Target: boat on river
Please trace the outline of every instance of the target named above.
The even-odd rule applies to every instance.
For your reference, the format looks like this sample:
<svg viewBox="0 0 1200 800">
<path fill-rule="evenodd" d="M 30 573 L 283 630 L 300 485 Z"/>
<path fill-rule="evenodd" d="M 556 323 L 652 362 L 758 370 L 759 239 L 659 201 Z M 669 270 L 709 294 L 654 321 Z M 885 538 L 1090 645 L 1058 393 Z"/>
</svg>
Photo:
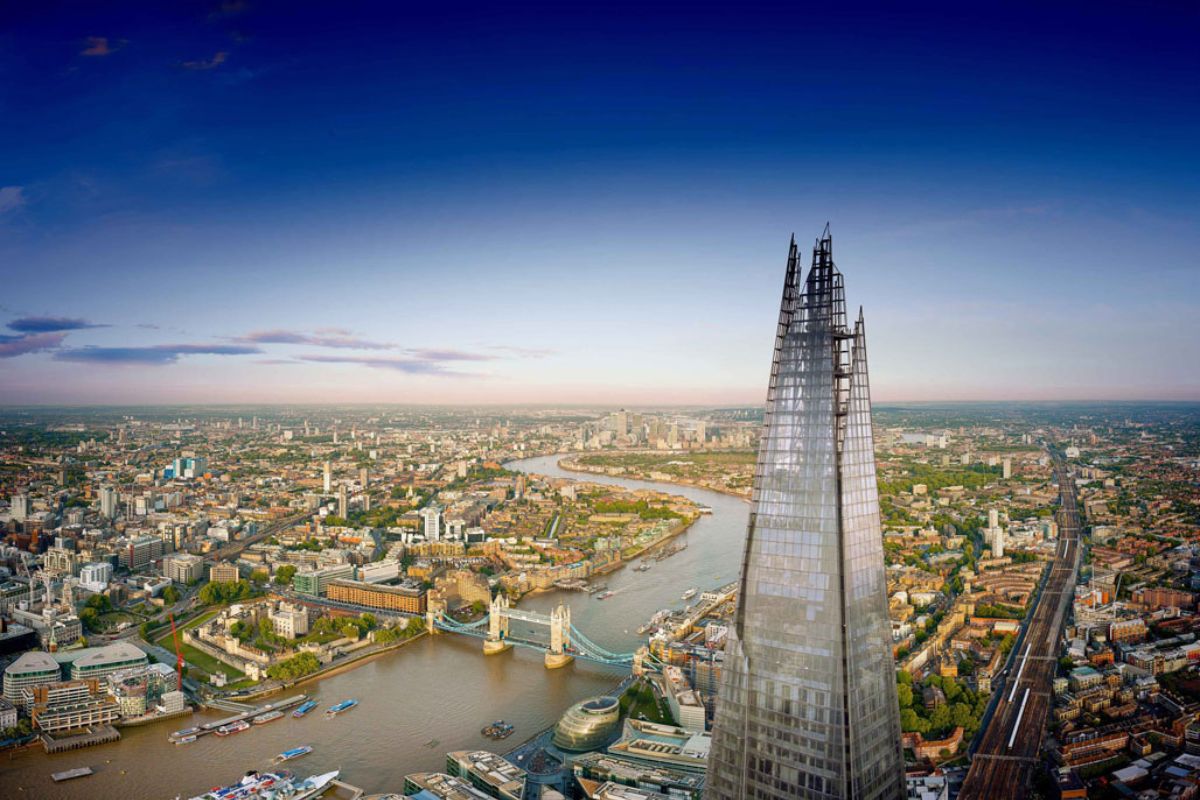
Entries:
<svg viewBox="0 0 1200 800">
<path fill-rule="evenodd" d="M 651 567 L 651 564 L 647 561 L 642 561 L 636 568 L 635 566 L 635 571 L 642 572 L 648 571 Z"/>
<path fill-rule="evenodd" d="M 308 700 L 303 703 L 293 712 L 292 716 L 298 719 L 303 717 L 317 706 L 319 702 L 312 700 Z"/>
<path fill-rule="evenodd" d="M 222 725 L 216 730 L 215 735 L 223 737 L 242 732 L 250 728 L 250 724 L 244 720 L 239 721 L 226 725 Z"/>
<path fill-rule="evenodd" d="M 267 792 L 291 783 L 293 777 L 291 773 L 283 770 L 276 772 L 260 772 L 256 770 L 249 770 L 238 783 L 223 787 L 215 787 L 204 793 L 190 798 L 190 800 L 257 800 L 271 796 Z"/>
<path fill-rule="evenodd" d="M 178 738 L 174 740 L 177 745 L 194 743 L 198 739 L 197 735 L 193 734 L 189 734 Z"/>
<path fill-rule="evenodd" d="M 306 745 L 287 750 L 277 755 L 273 760 L 274 763 L 279 763 L 301 757 L 312 752 L 313 747 Z"/>
<path fill-rule="evenodd" d="M 189 800 L 308 800 L 317 796 L 324 792 L 341 772 L 335 771 L 312 776 L 298 781 L 291 772 L 284 770 L 261 773 L 251 769 L 237 784 L 221 788 L 216 787 Z"/>
<path fill-rule="evenodd" d="M 257 725 L 265 724 L 279 719 L 283 717 L 285 714 L 281 711 L 276 710 L 257 716 L 252 719 L 252 724 Z"/>
<path fill-rule="evenodd" d="M 692 587 L 683 593 L 681 599 L 685 601 L 689 600 L 693 597 L 698 593 L 698 588 Z"/>
<path fill-rule="evenodd" d="M 503 719 L 495 721 L 481 730 L 481 734 L 494 740 L 498 740 L 506 738 L 512 734 L 516 727 Z"/>
<path fill-rule="evenodd" d="M 349 699 L 336 704 L 326 711 L 326 717 L 331 718 L 343 712 L 351 709 L 358 704 L 358 699 Z"/>
<path fill-rule="evenodd" d="M 614 592 L 610 590 L 606 590 L 597 596 L 597 600 L 604 600 L 609 598 L 613 596 Z"/>
</svg>

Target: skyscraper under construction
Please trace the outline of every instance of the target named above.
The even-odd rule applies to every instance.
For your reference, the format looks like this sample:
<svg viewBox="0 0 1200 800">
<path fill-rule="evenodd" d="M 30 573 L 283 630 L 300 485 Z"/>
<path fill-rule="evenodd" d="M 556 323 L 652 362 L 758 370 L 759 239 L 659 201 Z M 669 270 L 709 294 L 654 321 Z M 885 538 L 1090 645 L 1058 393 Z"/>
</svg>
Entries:
<svg viewBox="0 0 1200 800">
<path fill-rule="evenodd" d="M 759 800 L 793 798 L 876 800 L 904 797 L 904 778 L 873 448 L 864 323 L 861 311 L 852 329 L 848 326 L 842 274 L 834 266 L 828 226 L 814 248 L 811 270 L 802 283 L 799 251 L 793 238 L 790 249 L 767 400 L 764 429 L 757 460 L 748 535 L 743 558 L 738 609 L 726 648 L 709 764 L 706 800 Z"/>
</svg>

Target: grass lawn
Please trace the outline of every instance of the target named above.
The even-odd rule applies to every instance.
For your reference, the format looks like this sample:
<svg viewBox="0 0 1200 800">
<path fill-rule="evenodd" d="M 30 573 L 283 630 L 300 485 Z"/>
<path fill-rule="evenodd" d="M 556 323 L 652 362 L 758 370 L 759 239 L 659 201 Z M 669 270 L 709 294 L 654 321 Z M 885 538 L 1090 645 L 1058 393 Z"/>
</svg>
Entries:
<svg viewBox="0 0 1200 800">
<path fill-rule="evenodd" d="M 194 628 L 213 618 L 220 612 L 221 608 L 217 608 L 205 612 L 189 620 L 186 623 L 176 626 L 182 635 L 183 630 Z M 154 640 L 154 644 L 173 652 L 174 648 L 170 623 L 168 622 L 163 628 L 163 632 Z"/>
<path fill-rule="evenodd" d="M 245 678 L 245 674 L 236 668 L 205 653 L 188 644 L 182 644 L 181 648 L 185 659 L 189 664 L 211 674 L 217 672 L 223 672 L 229 680 L 238 680 Z"/>
<path fill-rule="evenodd" d="M 133 614 L 122 611 L 114 611 L 99 616 L 98 620 L 101 626 L 101 630 L 106 632 L 115 630 L 118 625 L 122 623 L 129 623 L 131 626 L 140 624 L 142 618 Z"/>
<path fill-rule="evenodd" d="M 676 723 L 670 713 L 665 700 L 657 700 L 653 690 L 649 685 L 635 683 L 621 698 L 620 703 L 623 711 L 630 719 L 645 719 L 654 723 L 673 725 Z"/>
</svg>

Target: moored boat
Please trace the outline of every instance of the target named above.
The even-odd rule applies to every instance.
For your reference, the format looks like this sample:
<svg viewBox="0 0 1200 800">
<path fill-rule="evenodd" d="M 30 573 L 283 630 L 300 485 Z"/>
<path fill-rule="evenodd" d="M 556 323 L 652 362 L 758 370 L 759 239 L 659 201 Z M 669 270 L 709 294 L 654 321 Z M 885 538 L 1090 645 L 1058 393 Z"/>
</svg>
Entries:
<svg viewBox="0 0 1200 800">
<path fill-rule="evenodd" d="M 178 738 L 174 740 L 176 745 L 184 744 L 188 744 L 197 741 L 197 735 L 193 734 L 189 734 Z"/>
<path fill-rule="evenodd" d="M 295 718 L 301 718 L 315 708 L 318 704 L 318 702 L 313 700 L 308 700 L 303 703 L 293 712 L 292 716 Z"/>
<path fill-rule="evenodd" d="M 301 781 L 292 783 L 291 790 L 295 793 L 288 795 L 280 795 L 288 800 L 307 800 L 322 794 L 332 781 L 337 778 L 341 771 L 334 771 L 312 776 Z"/>
<path fill-rule="evenodd" d="M 217 736 L 226 736 L 244 731 L 250 729 L 250 724 L 244 720 L 239 721 L 226 725 L 220 726 L 215 732 Z"/>
<path fill-rule="evenodd" d="M 696 595 L 699 589 L 692 587 L 683 593 L 681 599 L 686 601 L 690 599 Z"/>
<path fill-rule="evenodd" d="M 283 717 L 284 716 L 283 712 L 275 710 L 252 718 L 252 723 L 255 725 L 262 725 L 274 721 Z"/>
<path fill-rule="evenodd" d="M 225 787 L 216 787 L 189 800 L 255 800 L 272 796 L 288 796 L 282 793 L 286 787 L 294 785 L 292 773 L 284 770 L 260 773 L 256 770 L 250 770 L 238 783 Z M 312 797 L 311 793 L 306 797 Z"/>
</svg>

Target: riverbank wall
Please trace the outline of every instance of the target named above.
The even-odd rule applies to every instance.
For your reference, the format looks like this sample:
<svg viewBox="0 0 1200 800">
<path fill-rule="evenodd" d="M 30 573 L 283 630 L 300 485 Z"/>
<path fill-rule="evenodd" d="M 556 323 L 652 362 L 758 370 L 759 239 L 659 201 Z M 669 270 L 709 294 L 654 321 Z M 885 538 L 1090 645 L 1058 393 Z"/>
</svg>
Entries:
<svg viewBox="0 0 1200 800">
<path fill-rule="evenodd" d="M 357 653 L 351 658 L 344 660 L 339 663 L 332 663 L 313 673 L 293 681 L 273 686 L 251 694 L 237 696 L 237 702 L 246 702 L 270 696 L 290 688 L 294 688 L 336 675 L 353 668 L 373 659 L 395 651 L 425 636 L 428 633 L 423 631 L 415 636 L 383 646 L 379 649 L 364 653 Z"/>
<path fill-rule="evenodd" d="M 749 492 L 741 492 L 717 486 L 712 486 L 694 481 L 677 478 L 650 477 L 645 475 L 626 473 L 615 474 L 608 472 L 606 468 L 584 465 L 574 460 L 574 457 L 583 453 L 566 453 L 557 463 L 558 467 L 567 472 L 598 475 L 608 477 L 647 482 L 668 484 L 703 490 L 738 498 L 748 502 L 751 498 Z"/>
</svg>

